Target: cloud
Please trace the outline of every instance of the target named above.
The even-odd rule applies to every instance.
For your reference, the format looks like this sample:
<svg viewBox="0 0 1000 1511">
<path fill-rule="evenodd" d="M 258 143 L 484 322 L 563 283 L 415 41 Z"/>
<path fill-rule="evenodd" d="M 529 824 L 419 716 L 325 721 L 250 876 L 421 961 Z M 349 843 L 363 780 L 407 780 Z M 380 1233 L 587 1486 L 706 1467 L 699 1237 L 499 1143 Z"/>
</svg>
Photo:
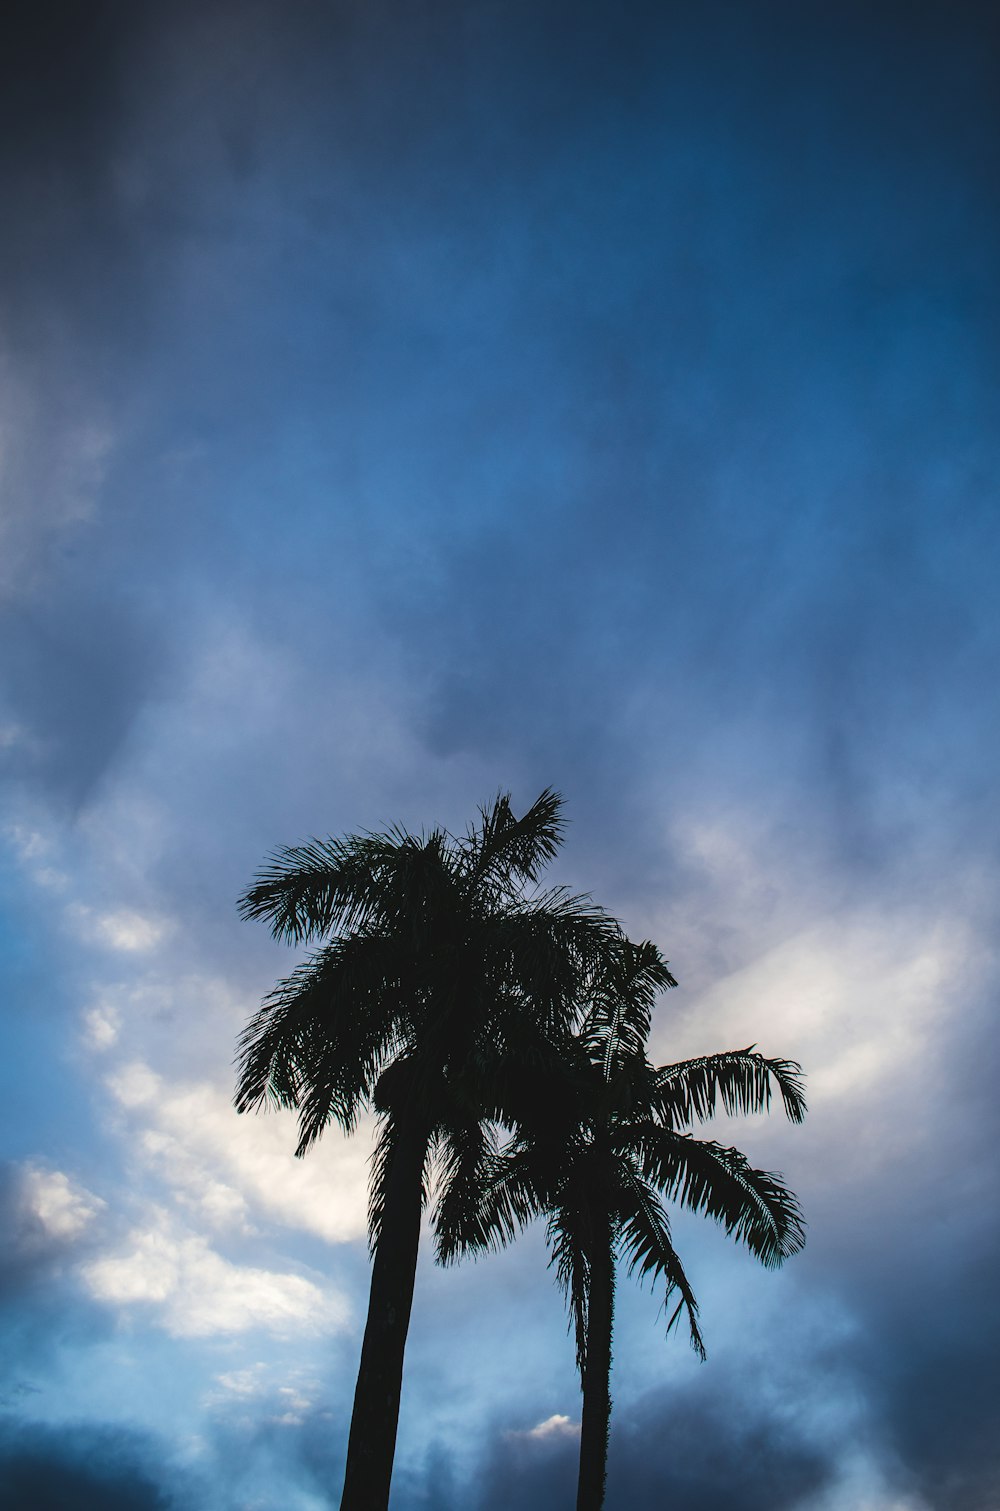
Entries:
<svg viewBox="0 0 1000 1511">
<path fill-rule="evenodd" d="M 85 941 L 118 953 L 133 954 L 145 954 L 154 950 L 164 938 L 168 927 L 164 921 L 127 908 L 97 915 L 83 904 L 74 904 L 69 910 L 69 917 Z"/>
<path fill-rule="evenodd" d="M 607 1511 L 622 1511 L 676 1504 L 688 1511 L 768 1511 L 814 1511 L 837 1476 L 844 1448 L 798 1420 L 794 1402 L 756 1401 L 737 1372 L 716 1370 L 712 1381 L 645 1392 L 616 1410 L 612 1422 L 607 1493 Z M 399 1477 L 398 1495 L 402 1507 L 487 1511 L 516 1506 L 526 1511 L 570 1511 L 576 1501 L 579 1452 L 579 1426 L 560 1413 L 530 1429 L 511 1431 L 490 1423 L 482 1452 L 463 1460 L 432 1448 L 421 1471 L 410 1465 Z M 889 1511 L 889 1502 L 870 1501 L 871 1511 Z M 872 1489 L 871 1478 L 861 1483 L 866 1493 Z"/>
<path fill-rule="evenodd" d="M 105 1205 L 104 1201 L 76 1184 L 63 1172 L 30 1167 L 24 1173 L 24 1198 L 26 1209 L 39 1221 L 46 1235 L 57 1240 L 66 1242 L 78 1239 Z"/>
<path fill-rule="evenodd" d="M 121 1016 L 115 1007 L 105 1004 L 101 1004 L 85 1011 L 83 1016 L 86 1044 L 93 1050 L 101 1052 L 112 1048 L 117 1041 L 121 1028 Z"/>
<path fill-rule="evenodd" d="M 106 1203 L 64 1172 L 30 1162 L 0 1164 L 0 1297 L 39 1289 L 57 1272 L 62 1260 L 77 1251 Z"/>
<path fill-rule="evenodd" d="M 567 1415 L 559 1414 L 554 1414 L 527 1431 L 527 1436 L 533 1439 L 540 1440 L 557 1437 L 579 1438 L 580 1430 L 580 1423 L 572 1423 Z"/>
<path fill-rule="evenodd" d="M 170 1083 L 137 1060 L 113 1072 L 108 1079 L 110 1090 L 131 1121 L 132 1141 L 150 1167 L 169 1183 L 181 1201 L 214 1227 L 247 1229 L 253 1212 L 337 1243 L 361 1238 L 367 1231 L 367 1163 L 370 1141 L 363 1129 L 349 1140 L 332 1128 L 307 1159 L 294 1159 L 295 1135 L 292 1115 L 237 1116 L 229 1093 L 204 1082 Z"/>
<path fill-rule="evenodd" d="M 125 742 L 140 707 L 149 692 L 159 653 L 156 636 L 140 610 L 111 585 L 97 602 L 90 584 L 67 580 L 65 565 L 60 564 L 60 572 L 24 604 L 8 609 L 1 620 L 10 639 L 0 690 L 24 736 L 10 748 L 8 765 L 14 777 L 78 808 L 94 791 Z"/>
<path fill-rule="evenodd" d="M 631 1506 L 683 1505 L 686 1511 L 793 1511 L 804 1510 L 836 1475 L 836 1456 L 827 1444 L 811 1440 L 809 1430 L 796 1422 L 793 1412 L 774 1413 L 749 1401 L 743 1381 L 730 1380 L 721 1387 L 717 1378 L 695 1390 L 652 1392 L 640 1399 L 613 1427 L 609 1459 L 608 1511 Z"/>
<path fill-rule="evenodd" d="M 661 1057 L 748 1041 L 806 1062 L 813 1111 L 801 1131 L 774 1120 L 731 1132 L 786 1172 L 808 1207 L 810 1243 L 776 1300 L 741 1318 L 735 1266 L 705 1322 L 738 1341 L 811 1326 L 810 1294 L 835 1298 L 846 1336 L 818 1325 L 803 1345 L 838 1362 L 831 1411 L 861 1400 L 892 1496 L 977 1509 L 997 1496 L 987 1410 L 996 1264 L 994 967 L 996 659 L 995 195 L 988 147 L 998 133 L 980 7 L 933 8 L 902 31 L 886 13 L 766 4 L 723 27 L 643 4 L 622 18 L 557 3 L 253 7 L 207 4 L 27 8 L 0 61 L 5 232 L 0 249 L 0 592 L 3 608 L 2 759 L 36 818 L 23 835 L 40 959 L 7 1042 L 26 1048 L 6 1105 L 9 1138 L 41 1174 L 10 1173 L 0 1254 L 6 1294 L 52 1296 L 51 1338 L 70 1339 L 84 1302 L 65 1303 L 85 1255 L 128 1314 L 191 1327 L 232 1287 L 231 1341 L 252 1314 L 289 1324 L 303 1293 L 275 1287 L 311 1239 L 348 1244 L 363 1235 L 366 1140 L 330 1136 L 300 1163 L 289 1118 L 235 1119 L 227 1076 L 234 1031 L 285 962 L 233 918 L 232 899 L 272 843 L 394 820 L 459 822 L 497 785 L 565 787 L 573 825 L 565 872 L 670 948 L 681 983 L 659 1021 Z M 749 1415 L 734 1387 L 729 1427 L 707 1404 L 648 1398 L 649 1480 L 629 1480 L 639 1503 L 676 1484 L 656 1453 L 673 1406 L 741 1481 L 740 1455 L 803 1496 L 828 1447 L 782 1411 Z M 572 1456 L 555 1393 L 526 1407 L 517 1436 L 496 1424 L 498 1476 L 511 1493 L 572 1495 Z M 518 1277 L 482 1338 L 482 1397 L 496 1391 L 528 1285 Z M 260 1454 L 320 1453 L 331 1425 L 296 1399 Z M 177 1210 L 94 1259 L 131 1190 Z M 420 1505 L 473 1505 L 481 1487 L 444 1455 Z M 290 1255 L 235 1276 L 231 1244 L 262 1233 Z M 113 1153 L 128 1165 L 82 1187 L 63 1153 L 79 1141 L 81 1171 Z M 450 1396 L 456 1353 L 438 1351 L 440 1414 L 470 1422 Z M 442 1335 L 445 1299 L 415 1319 L 415 1341 Z M 844 1506 L 876 1505 L 870 1465 Z M 97 1105 L 121 1140 L 110 1150 L 89 1119 Z M 710 1456 L 691 1495 L 720 1493 Z M 64 1055 L 80 1022 L 91 1055 Z M 42 853 L 46 822 L 67 841 Z"/>
<path fill-rule="evenodd" d="M 61 552 L 74 546 L 94 528 L 114 446 L 114 434 L 104 421 L 99 407 L 82 392 L 64 395 L 51 404 L 35 386 L 32 362 L 19 371 L 12 360 L 0 357 L 0 526 L 0 604 L 26 601 L 45 581 Z"/>
<path fill-rule="evenodd" d="M 0 1422 L 0 1483 L 4 1505 L 11 1507 L 31 1507 L 33 1511 L 58 1511 L 70 1507 L 101 1507 L 103 1511 L 162 1511 L 194 1503 L 174 1498 L 180 1476 L 166 1469 L 162 1447 L 156 1440 L 139 1432 L 83 1423 L 56 1426 L 12 1421 Z"/>
<path fill-rule="evenodd" d="M 94 1298 L 122 1309 L 145 1305 L 163 1328 L 174 1337 L 208 1337 L 262 1329 L 283 1337 L 305 1331 L 336 1331 L 344 1326 L 349 1312 L 342 1298 L 297 1274 L 276 1272 L 230 1263 L 211 1248 L 202 1236 L 186 1232 L 161 1211 L 148 1226 L 132 1231 L 121 1250 L 84 1264 L 81 1275 Z"/>
</svg>

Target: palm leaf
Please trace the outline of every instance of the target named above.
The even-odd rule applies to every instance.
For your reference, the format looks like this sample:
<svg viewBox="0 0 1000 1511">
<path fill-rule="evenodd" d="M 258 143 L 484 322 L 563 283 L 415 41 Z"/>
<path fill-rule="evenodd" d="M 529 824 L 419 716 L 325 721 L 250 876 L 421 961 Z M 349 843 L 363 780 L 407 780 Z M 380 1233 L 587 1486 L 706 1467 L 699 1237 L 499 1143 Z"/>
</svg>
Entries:
<svg viewBox="0 0 1000 1511">
<path fill-rule="evenodd" d="M 658 1114 L 671 1127 L 681 1127 L 696 1120 L 704 1121 L 715 1115 L 720 1105 L 726 1113 L 744 1115 L 766 1111 L 770 1106 L 774 1087 L 780 1093 L 787 1117 L 795 1123 L 801 1122 L 806 1109 L 803 1090 L 801 1066 L 790 1060 L 765 1058 L 751 1046 L 747 1049 L 699 1057 L 660 1068 L 654 1073 L 653 1100 Z"/>
<path fill-rule="evenodd" d="M 377 938 L 357 937 L 333 942 L 303 963 L 269 994 L 238 1040 L 237 1111 L 245 1112 L 267 1104 L 298 1108 L 300 1116 L 299 1156 L 311 1145 L 330 1121 L 338 1121 L 349 1133 L 385 1062 L 404 1033 L 410 994 L 404 988 L 405 957 L 392 942 Z"/>
<path fill-rule="evenodd" d="M 448 1162 L 442 1172 L 442 1190 L 434 1217 L 436 1253 L 439 1263 L 450 1264 L 466 1253 L 477 1255 L 500 1249 L 509 1242 L 541 1211 L 533 1150 L 527 1148 L 511 1149 L 499 1154 L 485 1142 L 478 1149 L 471 1140 L 463 1150 L 455 1142 L 449 1150 Z"/>
<path fill-rule="evenodd" d="M 681 1298 L 667 1322 L 668 1334 L 678 1321 L 682 1308 L 687 1310 L 691 1346 L 703 1361 L 706 1353 L 698 1321 L 698 1303 L 672 1243 L 669 1221 L 655 1190 L 629 1162 L 622 1162 L 621 1171 L 622 1201 L 619 1214 L 619 1242 L 627 1259 L 630 1274 L 637 1272 L 641 1278 L 663 1278 L 666 1283 L 666 1301 L 675 1290 Z"/>
<path fill-rule="evenodd" d="M 754 1169 L 739 1150 L 694 1138 L 651 1124 L 632 1126 L 617 1137 L 618 1148 L 635 1159 L 643 1175 L 668 1197 L 696 1212 L 712 1217 L 731 1235 L 743 1242 L 762 1263 L 771 1268 L 802 1248 L 805 1240 L 804 1225 L 798 1202 L 778 1174 Z"/>
<path fill-rule="evenodd" d="M 581 1030 L 581 1037 L 595 1062 L 600 1064 L 605 1082 L 609 1082 L 626 1063 L 643 1060 L 656 996 L 662 989 L 677 986 L 676 981 L 656 946 L 647 940 L 637 945 L 621 934 L 605 952 L 605 968 L 595 983 L 592 1000 Z"/>
<path fill-rule="evenodd" d="M 565 824 L 561 816 L 562 797 L 551 789 L 545 789 L 520 819 L 515 818 L 511 809 L 509 794 L 499 794 L 490 807 L 480 809 L 480 824 L 477 829 L 470 829 L 462 845 L 464 868 L 474 890 L 490 889 L 506 899 L 511 893 L 513 887 L 536 882 L 544 866 L 554 858 L 562 841 Z"/>
</svg>

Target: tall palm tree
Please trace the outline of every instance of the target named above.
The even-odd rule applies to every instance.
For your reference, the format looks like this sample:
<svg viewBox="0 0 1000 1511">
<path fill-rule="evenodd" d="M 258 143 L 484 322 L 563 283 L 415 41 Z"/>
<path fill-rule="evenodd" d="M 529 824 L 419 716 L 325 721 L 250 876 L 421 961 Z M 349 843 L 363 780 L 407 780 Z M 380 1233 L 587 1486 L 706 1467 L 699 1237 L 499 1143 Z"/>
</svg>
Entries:
<svg viewBox="0 0 1000 1511">
<path fill-rule="evenodd" d="M 798 1064 L 763 1057 L 751 1048 L 655 1068 L 644 1053 L 656 991 L 676 984 L 655 946 L 620 939 L 554 1090 L 551 1078 L 547 1097 L 522 1096 L 514 1136 L 504 1151 L 481 1151 L 476 1175 L 454 1180 L 437 1213 L 437 1251 L 442 1262 L 505 1244 L 533 1216 L 544 1214 L 552 1263 L 569 1302 L 583 1396 L 577 1511 L 600 1511 L 604 1498 L 611 1405 L 610 1381 L 617 1260 L 626 1260 L 629 1271 L 665 1284 L 666 1296 L 679 1298 L 666 1326 L 668 1331 L 686 1311 L 692 1347 L 705 1358 L 696 1299 L 673 1245 L 664 1198 L 713 1217 L 767 1266 L 777 1266 L 803 1245 L 804 1233 L 797 1201 L 776 1174 L 753 1169 L 738 1150 L 689 1136 L 685 1129 L 717 1112 L 750 1113 L 766 1109 L 776 1089 L 791 1121 L 800 1122 L 805 1110 Z"/>
<path fill-rule="evenodd" d="M 579 1004 L 618 930 L 614 920 L 585 898 L 538 888 L 538 878 L 562 841 L 561 798 L 547 789 L 519 820 L 501 794 L 458 839 L 440 828 L 418 837 L 402 829 L 317 841 L 277 852 L 239 903 L 244 918 L 267 920 L 275 937 L 294 944 L 326 941 L 272 991 L 240 1037 L 236 1105 L 240 1112 L 271 1104 L 297 1109 L 301 1156 L 333 1121 L 349 1133 L 366 1107 L 379 1115 L 370 1192 L 371 1290 L 348 1446 L 342 1511 L 386 1511 L 395 1445 L 404 1350 L 412 1300 L 422 1202 L 436 1166 L 444 1185 L 474 1147 L 491 1145 L 486 1119 L 499 1114 L 500 1085 L 514 1063 L 558 1052 L 579 1020 Z"/>
</svg>

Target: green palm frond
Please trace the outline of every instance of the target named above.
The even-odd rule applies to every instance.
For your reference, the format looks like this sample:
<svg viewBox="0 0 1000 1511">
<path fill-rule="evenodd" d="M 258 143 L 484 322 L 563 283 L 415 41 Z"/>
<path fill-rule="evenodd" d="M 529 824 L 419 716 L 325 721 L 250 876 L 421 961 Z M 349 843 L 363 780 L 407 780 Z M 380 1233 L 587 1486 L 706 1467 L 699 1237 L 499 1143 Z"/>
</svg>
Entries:
<svg viewBox="0 0 1000 1511">
<path fill-rule="evenodd" d="M 663 1067 L 654 1072 L 653 1100 L 657 1113 L 668 1125 L 676 1128 L 711 1118 L 721 1107 L 726 1113 L 744 1115 L 766 1111 L 770 1106 L 774 1088 L 780 1093 L 788 1119 L 800 1123 L 806 1110 L 801 1065 L 791 1060 L 765 1058 L 751 1046 L 747 1049 L 699 1057 Z"/>
<path fill-rule="evenodd" d="M 774 1268 L 803 1247 L 805 1240 L 804 1224 L 798 1202 L 778 1174 L 754 1169 L 739 1150 L 697 1139 L 651 1124 L 631 1127 L 620 1135 L 619 1146 L 635 1159 L 642 1174 L 667 1196 L 692 1210 L 712 1217 L 732 1236 L 744 1243 L 763 1265 Z"/>
<path fill-rule="evenodd" d="M 629 1273 L 638 1273 L 641 1278 L 662 1279 L 666 1282 L 665 1301 L 676 1291 L 680 1298 L 667 1323 L 668 1334 L 678 1321 L 681 1311 L 686 1309 L 691 1346 L 703 1361 L 706 1353 L 698 1321 L 698 1304 L 679 1258 L 673 1246 L 668 1218 L 655 1190 L 629 1162 L 623 1162 L 621 1169 L 622 1200 L 619 1217 L 619 1243 L 628 1262 Z"/>
</svg>

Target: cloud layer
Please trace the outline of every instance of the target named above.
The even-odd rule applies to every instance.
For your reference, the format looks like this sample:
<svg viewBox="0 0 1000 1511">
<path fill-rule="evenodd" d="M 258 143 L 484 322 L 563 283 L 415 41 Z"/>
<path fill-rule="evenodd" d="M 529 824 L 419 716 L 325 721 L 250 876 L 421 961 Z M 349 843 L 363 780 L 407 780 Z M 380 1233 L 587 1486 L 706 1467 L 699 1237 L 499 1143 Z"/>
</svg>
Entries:
<svg viewBox="0 0 1000 1511">
<path fill-rule="evenodd" d="M 464 822 L 498 788 L 525 804 L 550 783 L 566 792 L 572 827 L 554 879 L 593 894 L 668 953 L 681 983 L 657 1016 L 653 1048 L 661 1059 L 752 1042 L 807 1065 L 811 1112 L 801 1131 L 774 1120 L 719 1127 L 800 1192 L 811 1225 L 807 1251 L 778 1276 L 761 1275 L 701 1223 L 677 1223 L 702 1304 L 711 1357 L 703 1368 L 663 1337 L 657 1299 L 621 1286 L 608 1507 L 833 1511 L 988 1511 L 999 1493 L 991 1381 L 996 1350 L 996 732 L 997 213 L 992 19 L 979 4 L 754 8 L 446 3 L 71 5 L 52 0 L 17 18 L 0 63 L 0 635 L 2 994 L 0 1295 L 5 1356 L 0 1486 L 32 1504 L 315 1508 L 336 1502 L 365 1295 L 364 1192 L 370 1127 L 294 1161 L 289 1118 L 239 1119 L 230 1107 L 234 1039 L 261 996 L 294 959 L 236 918 L 234 901 L 273 846 L 326 832 Z M 395 1486 L 399 1509 L 571 1504 L 579 1395 L 563 1318 L 537 1233 L 489 1264 L 419 1273 Z"/>
</svg>

